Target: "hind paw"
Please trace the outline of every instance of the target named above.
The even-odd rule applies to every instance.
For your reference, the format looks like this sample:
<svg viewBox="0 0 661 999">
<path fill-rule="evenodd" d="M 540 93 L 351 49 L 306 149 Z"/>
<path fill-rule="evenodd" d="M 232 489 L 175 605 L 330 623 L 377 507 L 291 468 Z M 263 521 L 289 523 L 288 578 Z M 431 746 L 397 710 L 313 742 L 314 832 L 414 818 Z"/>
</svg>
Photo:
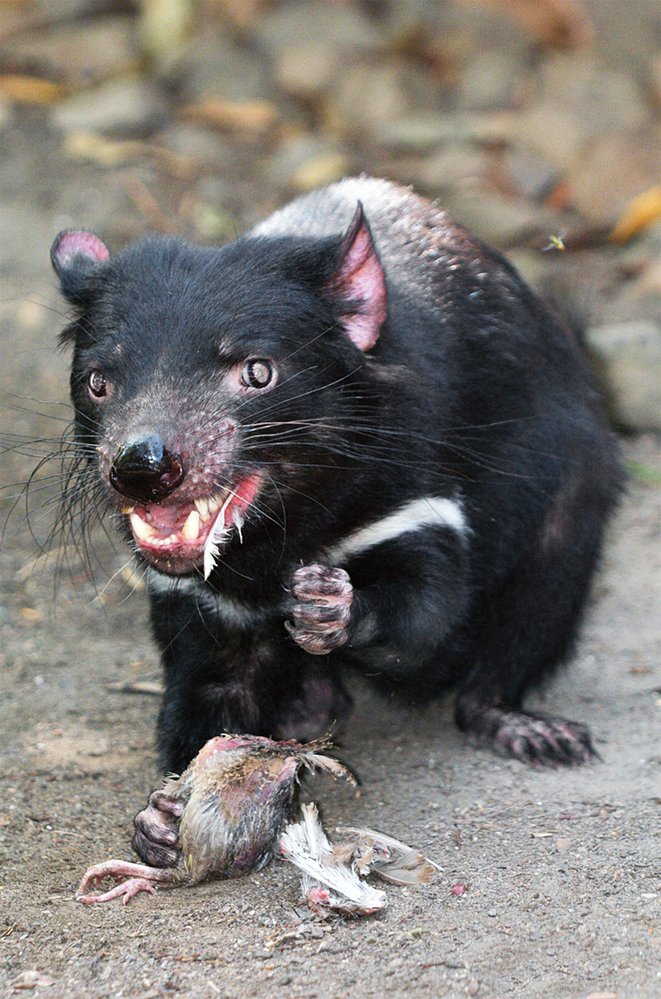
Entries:
<svg viewBox="0 0 661 999">
<path fill-rule="evenodd" d="M 480 745 L 488 745 L 501 755 L 509 756 L 531 765 L 552 767 L 581 765 L 600 757 L 592 745 L 589 728 L 582 723 L 543 713 L 527 713 L 505 710 L 491 706 L 478 706 L 473 702 L 460 699 L 457 706 L 457 721 L 461 729 L 467 733 L 471 742 Z"/>
<path fill-rule="evenodd" d="M 506 754 L 529 764 L 554 767 L 582 765 L 597 757 L 597 753 L 592 744 L 589 729 L 581 723 L 554 716 L 537 714 L 535 715 L 514 713 L 509 715 L 497 732 L 495 739 L 495 749 L 501 749 Z"/>
</svg>

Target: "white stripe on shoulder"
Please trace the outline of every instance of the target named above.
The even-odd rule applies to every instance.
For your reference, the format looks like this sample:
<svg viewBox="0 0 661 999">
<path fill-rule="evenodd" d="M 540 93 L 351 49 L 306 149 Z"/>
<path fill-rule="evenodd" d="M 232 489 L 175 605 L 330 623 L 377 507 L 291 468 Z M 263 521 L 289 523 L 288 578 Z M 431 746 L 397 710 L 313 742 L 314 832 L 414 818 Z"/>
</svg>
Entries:
<svg viewBox="0 0 661 999">
<path fill-rule="evenodd" d="M 148 588 L 152 594 L 185 595 L 191 598 L 200 611 L 210 613 L 220 620 L 225 626 L 241 630 L 247 630 L 269 617 L 271 612 L 265 608 L 247 604 L 214 590 L 198 576 L 190 577 L 170 577 L 150 568 L 148 576 Z"/>
<path fill-rule="evenodd" d="M 426 496 L 410 501 L 390 514 L 353 532 L 325 551 L 333 563 L 359 554 L 379 544 L 428 527 L 445 527 L 462 536 L 467 533 L 468 527 L 461 503 L 457 500 L 444 497 Z"/>
</svg>

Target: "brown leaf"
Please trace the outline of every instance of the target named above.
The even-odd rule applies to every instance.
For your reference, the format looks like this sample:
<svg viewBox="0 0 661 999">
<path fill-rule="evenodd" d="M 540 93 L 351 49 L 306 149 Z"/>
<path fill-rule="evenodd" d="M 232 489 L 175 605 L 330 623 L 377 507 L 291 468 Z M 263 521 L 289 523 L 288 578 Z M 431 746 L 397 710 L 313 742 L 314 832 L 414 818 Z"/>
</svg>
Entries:
<svg viewBox="0 0 661 999">
<path fill-rule="evenodd" d="M 609 241 L 620 244 L 624 244 L 644 230 L 661 217 L 661 184 L 648 189 L 630 201 L 609 236 Z"/>
<path fill-rule="evenodd" d="M 67 95 L 68 90 L 66 86 L 41 78 L 18 74 L 0 75 L 0 97 L 15 103 L 50 105 L 55 103 Z"/>
<path fill-rule="evenodd" d="M 76 130 L 67 134 L 64 143 L 64 150 L 71 158 L 90 162 L 103 168 L 114 168 L 148 157 L 154 159 L 161 164 L 170 175 L 178 178 L 187 179 L 193 176 L 199 168 L 195 160 L 151 143 L 133 140 L 125 140 L 119 141 L 107 138 L 96 133 Z M 138 589 L 144 588 L 140 581 L 126 578 L 122 569 L 123 578 Z"/>
<path fill-rule="evenodd" d="M 37 609 L 29 607 L 21 607 L 19 613 L 21 618 L 26 622 L 30 624 L 35 623 L 40 623 L 43 619 L 43 614 Z"/>
<path fill-rule="evenodd" d="M 203 123 L 222 130 L 248 133 L 258 135 L 264 134 L 273 128 L 278 118 L 278 110 L 275 104 L 267 101 L 230 101 L 218 96 L 210 96 L 183 109 L 182 118 Z"/>
</svg>

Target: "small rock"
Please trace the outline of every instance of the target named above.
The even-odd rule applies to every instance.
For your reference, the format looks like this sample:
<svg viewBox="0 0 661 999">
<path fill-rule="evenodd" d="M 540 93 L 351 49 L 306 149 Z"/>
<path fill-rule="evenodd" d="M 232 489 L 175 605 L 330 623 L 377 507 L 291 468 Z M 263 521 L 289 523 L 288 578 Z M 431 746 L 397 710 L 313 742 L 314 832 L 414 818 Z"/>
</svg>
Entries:
<svg viewBox="0 0 661 999">
<path fill-rule="evenodd" d="M 273 59 L 293 45 L 304 45 L 309 42 L 318 43 L 321 38 L 325 46 L 339 58 L 342 53 L 376 52 L 382 45 L 382 34 L 376 21 L 369 18 L 360 11 L 356 5 L 330 3 L 311 3 L 307 0 L 299 0 L 279 5 L 271 12 L 260 18 L 253 33 L 253 40 L 257 48 Z"/>
<path fill-rule="evenodd" d="M 198 162 L 216 168 L 224 167 L 228 162 L 233 163 L 237 157 L 236 144 L 229 140 L 217 131 L 204 126 L 182 122 L 173 124 L 159 133 L 158 138 L 160 144 L 169 150 L 181 156 L 189 157 Z"/>
<path fill-rule="evenodd" d="M 640 89 L 630 76 L 599 63 L 593 56 L 582 56 L 575 53 L 559 53 L 547 60 L 538 76 L 538 98 L 520 113 L 518 124 L 518 137 L 529 146 L 541 152 L 563 168 L 570 164 L 587 144 L 600 136 L 605 136 L 622 129 L 637 129 L 649 121 L 650 113 Z"/>
<path fill-rule="evenodd" d="M 206 242 L 212 242 L 216 243 L 228 241 L 237 233 L 238 223 L 234 215 L 216 206 L 203 201 L 197 200 L 194 204 L 191 215 L 196 234 Z"/>
<path fill-rule="evenodd" d="M 285 46 L 277 52 L 275 59 L 274 74 L 277 84 L 290 96 L 307 101 L 321 99 L 336 71 L 337 61 L 336 57 L 325 42 L 315 41 L 307 41 Z"/>
<path fill-rule="evenodd" d="M 400 65 L 394 61 L 388 61 L 377 65 L 364 63 L 355 65 L 336 80 L 330 101 L 333 113 L 343 131 L 360 136 L 368 134 L 382 123 L 391 121 L 409 113 L 412 109 L 405 93 Z"/>
<path fill-rule="evenodd" d="M 589 12 L 594 28 L 599 54 L 606 64 L 644 77 L 646 64 L 658 51 L 659 8 L 657 0 L 637 0 L 635 16 L 632 16 L 632 8 L 618 0 L 589 0 Z M 583 0 L 583 6 L 588 7 L 588 3 Z"/>
<path fill-rule="evenodd" d="M 632 320 L 595 327 L 588 332 L 588 342 L 598 367 L 602 372 L 610 399 L 611 414 L 617 425 L 632 431 L 652 431 L 661 430 L 661 327 L 652 321 Z"/>
<path fill-rule="evenodd" d="M 483 182 L 485 177 L 485 156 L 480 149 L 464 144 L 453 144 L 436 151 L 424 158 L 415 171 L 414 181 L 416 186 L 421 192 L 433 198 L 449 189 L 474 187 Z"/>
<path fill-rule="evenodd" d="M 549 101 L 534 106 L 521 114 L 518 121 L 518 134 L 516 138 L 517 143 L 535 151 L 543 157 L 551 161 L 559 170 L 564 170 L 577 159 L 587 140 L 580 123 L 573 114 Z"/>
<path fill-rule="evenodd" d="M 282 143 L 268 166 L 270 174 L 280 184 L 293 187 L 299 190 L 311 190 L 316 187 L 339 179 L 350 171 L 350 163 L 345 153 L 332 143 L 322 140 L 311 134 L 297 136 Z"/>
<path fill-rule="evenodd" d="M 642 125 L 650 119 L 650 112 L 640 88 L 630 74 L 617 71 L 600 61 L 593 54 L 559 53 L 545 62 L 541 75 L 542 100 L 554 100 L 557 105 L 576 115 L 580 120 L 585 133 L 589 137 L 608 133 L 618 128 L 635 128 Z"/>
<path fill-rule="evenodd" d="M 473 190 L 456 189 L 447 193 L 444 204 L 451 216 L 471 230 L 481 239 L 503 248 L 526 241 L 543 233 L 550 232 L 549 221 L 541 215 L 539 209 L 523 199 L 507 197 L 497 192 L 477 188 Z"/>
<path fill-rule="evenodd" d="M 301 164 L 292 177 L 293 184 L 299 191 L 310 191 L 333 182 L 339 180 L 349 172 L 349 161 L 343 153 L 333 150 L 320 154 Z"/>
<path fill-rule="evenodd" d="M 603 136 L 594 142 L 567 176 L 573 205 L 595 224 L 609 227 L 613 225 L 632 199 L 658 182 L 661 139 L 659 132 L 651 129 L 623 130 L 615 134 Z"/>
<path fill-rule="evenodd" d="M 95 89 L 73 97 L 63 102 L 52 110 L 52 121 L 58 127 L 67 131 L 73 130 L 94 131 L 109 135 L 138 136 L 150 133 L 163 122 L 166 116 L 166 105 L 160 91 L 148 82 L 136 79 L 126 79 L 113 81 Z"/>
<path fill-rule="evenodd" d="M 513 187 L 521 195 L 537 200 L 543 200 L 559 181 L 561 175 L 555 164 L 547 157 L 536 151 L 525 146 L 518 145 L 506 153 L 503 159 L 503 166 Z"/>
<path fill-rule="evenodd" d="M 204 22 L 199 32 L 193 35 L 186 45 L 171 54 L 170 58 L 162 57 L 157 67 L 158 78 L 175 90 L 183 101 L 193 101 L 211 94 L 216 94 L 230 101 L 249 101 L 271 99 L 273 88 L 265 62 L 251 51 L 237 46 L 226 33 Z"/>
<path fill-rule="evenodd" d="M 194 7 L 191 0 L 141 0 L 140 10 L 139 35 L 144 50 L 150 58 L 157 61 L 170 58 L 171 53 L 179 52 L 192 32 L 194 17 Z"/>
<path fill-rule="evenodd" d="M 657 106 L 661 107 L 661 53 L 652 60 L 650 72 L 651 80 L 652 96 Z"/>
<path fill-rule="evenodd" d="M 89 15 L 93 16 L 104 12 L 109 6 L 108 0 L 58 0 L 57 5 L 50 0 L 39 0 L 30 6 L 37 9 L 36 15 L 40 21 L 44 18 L 55 20 L 73 20 L 82 18 Z"/>
<path fill-rule="evenodd" d="M 10 104 L 7 102 L 0 100 L 0 131 L 11 123 L 12 119 L 12 112 Z"/>
<path fill-rule="evenodd" d="M 549 272 L 550 262 L 548 258 L 551 254 L 545 254 L 536 249 L 516 247 L 509 249 L 507 254 L 509 262 L 513 265 L 526 282 L 534 289 L 543 286 Z"/>
<path fill-rule="evenodd" d="M 397 119 L 384 121 L 375 130 L 377 140 L 387 148 L 398 150 L 412 150 L 421 152 L 451 142 L 505 143 L 511 140 L 515 130 L 515 116 L 507 111 L 484 113 L 463 113 L 418 111 Z"/>
<path fill-rule="evenodd" d="M 476 52 L 463 68 L 459 85 L 456 94 L 459 107 L 470 110 L 488 110 L 511 107 L 514 102 L 516 84 L 521 72 L 522 64 L 517 54 L 495 49 Z"/>
<path fill-rule="evenodd" d="M 135 22 L 131 16 L 117 15 L 94 19 L 79 24 L 69 23 L 33 32 L 11 39 L 11 45 L 0 49 L 0 59 L 4 61 L 11 55 L 11 64 L 19 71 L 23 71 L 78 87 L 98 84 L 107 79 L 135 71 L 140 64 L 135 38 Z"/>
</svg>

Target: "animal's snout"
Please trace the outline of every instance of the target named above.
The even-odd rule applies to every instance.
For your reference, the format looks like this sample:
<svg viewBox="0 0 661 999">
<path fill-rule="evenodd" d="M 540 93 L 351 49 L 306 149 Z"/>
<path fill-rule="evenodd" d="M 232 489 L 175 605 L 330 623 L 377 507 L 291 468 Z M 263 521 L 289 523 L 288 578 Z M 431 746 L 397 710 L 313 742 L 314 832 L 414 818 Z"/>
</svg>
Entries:
<svg viewBox="0 0 661 999">
<path fill-rule="evenodd" d="M 110 471 L 110 480 L 113 487 L 123 495 L 138 501 L 147 502 L 162 500 L 179 486 L 185 477 L 185 470 L 180 456 L 169 452 L 160 438 L 155 434 L 125 443 L 119 450 L 113 459 Z"/>
</svg>

